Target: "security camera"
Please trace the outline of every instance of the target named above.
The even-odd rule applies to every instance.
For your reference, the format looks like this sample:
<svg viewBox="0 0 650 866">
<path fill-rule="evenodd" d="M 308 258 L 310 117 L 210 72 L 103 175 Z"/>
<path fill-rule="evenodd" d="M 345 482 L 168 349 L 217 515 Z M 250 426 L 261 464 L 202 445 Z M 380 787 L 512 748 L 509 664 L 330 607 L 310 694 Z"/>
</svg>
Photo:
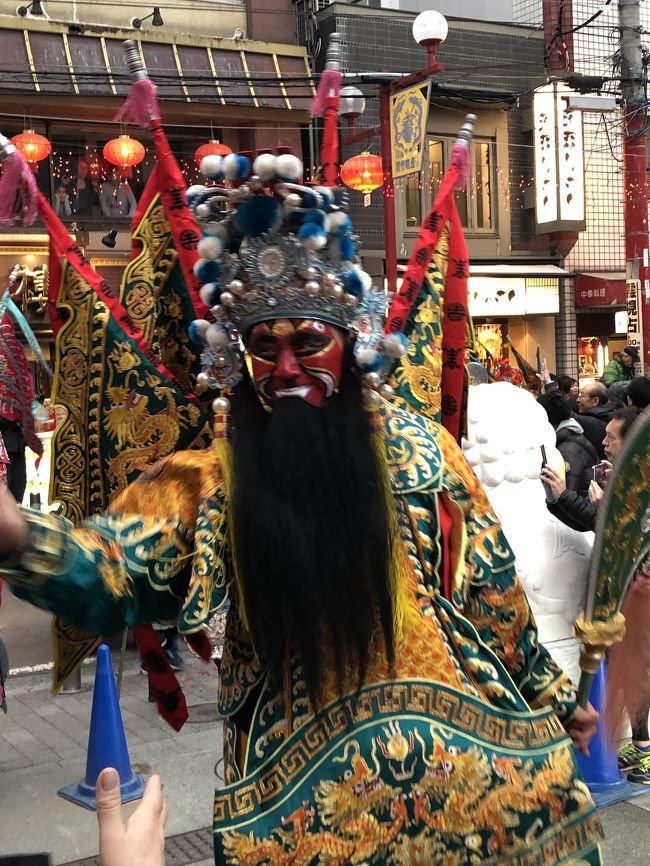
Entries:
<svg viewBox="0 0 650 866">
<path fill-rule="evenodd" d="M 244 40 L 246 38 L 246 34 L 244 30 L 241 28 L 237 28 L 234 32 L 232 39 L 238 41 Z"/>
</svg>

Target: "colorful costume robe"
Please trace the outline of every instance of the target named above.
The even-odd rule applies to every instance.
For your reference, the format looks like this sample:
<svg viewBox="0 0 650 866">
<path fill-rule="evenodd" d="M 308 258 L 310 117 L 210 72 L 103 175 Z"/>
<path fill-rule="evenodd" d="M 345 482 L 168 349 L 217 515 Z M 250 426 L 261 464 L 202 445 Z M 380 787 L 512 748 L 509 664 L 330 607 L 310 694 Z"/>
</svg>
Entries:
<svg viewBox="0 0 650 866">
<path fill-rule="evenodd" d="M 238 612 L 237 586 L 228 547 L 228 479 L 214 450 L 178 453 L 158 463 L 116 499 L 108 512 L 75 529 L 53 515 L 30 514 L 31 545 L 18 564 L 4 571 L 16 594 L 96 633 L 109 633 L 129 624 L 176 617 L 181 633 L 197 630 L 230 598 L 218 707 L 225 720 L 226 787 L 216 793 L 214 818 L 216 863 L 246 866 L 339 866 L 357 864 L 474 866 L 478 864 L 597 866 L 601 826 L 588 792 L 576 769 L 572 746 L 563 726 L 576 707 L 573 686 L 537 641 L 536 627 L 515 570 L 513 555 L 480 486 L 450 435 L 437 425 L 386 404 L 379 411 L 401 537 L 400 597 L 404 613 L 398 641 L 396 671 L 390 675 L 384 660 L 374 657 L 366 684 L 359 694 L 337 698 L 333 680 L 324 684 L 328 703 L 317 716 L 311 708 L 298 661 L 289 650 L 282 682 L 262 668 Z M 244 714 L 248 739 L 237 732 Z"/>
</svg>

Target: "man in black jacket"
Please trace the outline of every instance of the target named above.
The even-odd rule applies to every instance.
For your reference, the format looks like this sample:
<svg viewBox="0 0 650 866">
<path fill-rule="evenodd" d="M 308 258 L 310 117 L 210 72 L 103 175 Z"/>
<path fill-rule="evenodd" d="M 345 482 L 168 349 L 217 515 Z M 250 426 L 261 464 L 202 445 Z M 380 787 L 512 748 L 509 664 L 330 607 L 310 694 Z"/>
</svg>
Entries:
<svg viewBox="0 0 650 866">
<path fill-rule="evenodd" d="M 564 459 L 566 471 L 565 478 L 568 491 L 575 491 L 584 497 L 588 496 L 589 486 L 592 479 L 592 468 L 599 460 L 599 455 L 594 447 L 584 434 L 581 424 L 573 416 L 567 399 L 558 389 L 541 396 L 538 401 L 546 411 L 549 421 L 556 431 L 556 446 Z"/>
<path fill-rule="evenodd" d="M 583 428 L 585 434 L 596 450 L 600 460 L 604 458 L 603 440 L 607 423 L 611 420 L 615 407 L 608 399 L 607 388 L 601 382 L 591 382 L 583 385 L 580 390 L 578 397 L 578 414 L 572 415 Z"/>
<path fill-rule="evenodd" d="M 564 479 L 548 465 L 543 467 L 540 476 L 547 489 L 547 506 L 550 512 L 569 527 L 579 531 L 594 531 L 598 506 L 603 493 L 601 485 L 592 479 L 589 486 L 588 497 L 581 496 L 574 490 L 569 490 Z M 630 408 L 616 409 L 613 416 L 607 425 L 603 443 L 606 459 L 599 466 L 602 470 L 605 481 L 622 448 L 625 437 L 640 413 L 638 409 Z"/>
</svg>

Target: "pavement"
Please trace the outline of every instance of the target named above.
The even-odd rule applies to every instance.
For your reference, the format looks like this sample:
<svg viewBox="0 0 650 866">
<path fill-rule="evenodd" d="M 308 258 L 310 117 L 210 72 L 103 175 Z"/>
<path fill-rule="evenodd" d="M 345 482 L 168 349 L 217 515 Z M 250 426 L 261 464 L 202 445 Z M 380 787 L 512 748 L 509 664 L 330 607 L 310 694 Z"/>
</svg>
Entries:
<svg viewBox="0 0 650 866">
<path fill-rule="evenodd" d="M 15 672 L 7 682 L 8 715 L 0 715 L 0 854 L 50 852 L 53 864 L 97 866 L 98 841 L 94 814 L 57 796 L 58 789 L 84 778 L 95 663 L 83 665 L 81 693 L 51 696 L 49 672 L 41 669 L 51 664 L 49 617 L 5 594 L 0 612 L 0 633 L 8 645 L 11 666 Z M 221 786 L 222 735 L 215 704 L 218 681 L 216 668 L 185 654 L 186 667 L 179 677 L 187 698 L 190 719 L 178 734 L 159 718 L 154 704 L 148 702 L 146 678 L 140 674 L 137 653 L 128 650 L 120 702 L 132 768 L 145 775 L 160 773 L 169 807 L 166 854 L 168 866 L 213 866 L 211 843 L 212 800 L 214 788 Z M 650 862 L 650 787 L 647 794 L 600 811 L 606 835 L 603 847 L 603 866 L 648 866 Z M 126 816 L 136 808 L 137 803 L 124 806 Z M 117 670 L 118 650 L 113 650 L 113 666 Z"/>
<path fill-rule="evenodd" d="M 10 676 L 7 683 L 8 714 L 0 716 L 0 854 L 50 852 L 53 865 L 96 858 L 98 847 L 95 814 L 57 796 L 57 789 L 84 779 L 91 708 L 94 663 L 82 668 L 82 692 L 52 696 L 49 671 Z M 140 674 L 137 653 L 128 653 L 120 701 L 132 769 L 146 776 L 158 772 L 162 778 L 169 811 L 166 833 L 168 840 L 167 866 L 212 863 L 211 827 L 213 790 L 223 782 L 215 772 L 221 769 L 222 739 L 215 703 L 218 681 L 216 667 L 188 656 L 185 669 L 179 676 L 189 705 L 190 719 L 178 734 L 158 717 L 155 705 L 148 702 L 147 678 Z M 127 817 L 136 808 L 137 802 L 123 807 Z M 117 653 L 113 653 L 113 667 L 117 670 Z"/>
</svg>

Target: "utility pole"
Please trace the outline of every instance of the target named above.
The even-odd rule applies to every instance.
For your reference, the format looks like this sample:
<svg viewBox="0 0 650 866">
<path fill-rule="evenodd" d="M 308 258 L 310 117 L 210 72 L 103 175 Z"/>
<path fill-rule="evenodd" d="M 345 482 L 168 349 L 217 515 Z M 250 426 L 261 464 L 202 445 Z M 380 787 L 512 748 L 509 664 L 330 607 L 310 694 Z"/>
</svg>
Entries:
<svg viewBox="0 0 650 866">
<path fill-rule="evenodd" d="M 640 0 L 619 0 L 619 16 L 623 106 L 624 150 L 624 209 L 626 272 L 628 291 L 628 331 L 632 340 L 639 345 L 643 372 L 650 372 L 650 281 L 648 223 L 648 193 L 646 132 L 648 109 L 645 83 L 646 71 L 644 66 L 641 39 Z M 636 311 L 637 323 L 633 322 Z"/>
</svg>

